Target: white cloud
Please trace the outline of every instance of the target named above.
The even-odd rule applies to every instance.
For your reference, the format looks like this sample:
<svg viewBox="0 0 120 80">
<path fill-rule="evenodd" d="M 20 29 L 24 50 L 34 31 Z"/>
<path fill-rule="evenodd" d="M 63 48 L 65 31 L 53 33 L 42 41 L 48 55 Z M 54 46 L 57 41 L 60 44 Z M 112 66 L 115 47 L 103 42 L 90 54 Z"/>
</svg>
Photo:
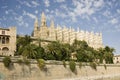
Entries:
<svg viewBox="0 0 120 80">
<path fill-rule="evenodd" d="M 16 5 L 16 8 L 19 9 L 22 7 L 20 5 Z"/>
<path fill-rule="evenodd" d="M 70 12 L 69 15 L 70 16 L 72 21 L 75 22 L 77 21 L 76 16 L 74 12 Z"/>
<path fill-rule="evenodd" d="M 18 25 L 21 26 L 24 24 L 23 16 L 18 16 L 20 17 L 15 17 L 15 21 L 16 20 Z"/>
<path fill-rule="evenodd" d="M 10 9 L 8 10 L 7 11 L 6 9 L 5 14 L 10 14 L 10 13 L 14 15 L 18 15 L 17 14 L 14 10 Z"/>
<path fill-rule="evenodd" d="M 65 10 L 68 11 L 68 8 L 66 4 L 62 4 L 60 7 L 60 8 Z"/>
<path fill-rule="evenodd" d="M 7 20 L 5 16 L 3 16 L 3 20 L 7 21 L 5 20 Z"/>
<path fill-rule="evenodd" d="M 30 2 L 35 6 L 33 7 L 36 7 L 40 5 L 38 2 L 34 1 Z"/>
<path fill-rule="evenodd" d="M 25 27 L 28 27 L 28 23 L 25 23 Z"/>
<path fill-rule="evenodd" d="M 50 1 L 48 0 L 43 0 L 46 7 L 49 7 L 50 5 Z"/>
<path fill-rule="evenodd" d="M 54 19 L 54 16 L 50 14 L 45 16 L 47 17 L 48 20 Z"/>
<path fill-rule="evenodd" d="M 26 22 L 24 21 L 23 16 L 17 16 L 19 17 L 15 17 L 15 19 L 17 23 L 19 26 L 28 27 L 30 25 L 28 23 L 24 23 Z"/>
<path fill-rule="evenodd" d="M 56 16 L 64 18 L 68 16 L 64 13 L 62 12 L 60 12 L 57 8 L 54 12 Z"/>
<path fill-rule="evenodd" d="M 45 12 L 48 13 L 49 13 L 49 9 L 45 9 Z"/>
<path fill-rule="evenodd" d="M 98 21 L 96 17 L 93 17 L 93 19 L 97 24 L 98 22 Z"/>
<path fill-rule="evenodd" d="M 25 1 L 24 0 L 24 5 L 29 6 L 27 7 L 32 7 L 32 6 L 29 2 Z"/>
<path fill-rule="evenodd" d="M 9 13 L 6 9 L 5 14 L 9 14 Z"/>
<path fill-rule="evenodd" d="M 24 1 L 16 0 L 22 5 L 24 5 L 28 7 L 36 7 L 40 5 L 38 2 L 34 1 Z"/>
<path fill-rule="evenodd" d="M 96 0 L 98 1 L 92 0 L 82 0 L 76 1 L 78 0 L 73 0 L 73 4 L 75 7 L 74 11 L 77 15 L 81 15 L 80 16 L 85 14 L 86 15 L 91 15 L 95 13 L 102 5 L 103 7 L 103 2 L 104 4 L 103 0 Z M 93 5 L 94 5 L 94 6 L 93 7 Z"/>
<path fill-rule="evenodd" d="M 117 9 L 117 13 L 120 14 L 120 9 Z"/>
<path fill-rule="evenodd" d="M 24 5 L 28 7 L 32 7 L 30 3 L 27 1 L 16 0 L 22 5 Z"/>
<path fill-rule="evenodd" d="M 114 17 L 111 21 L 110 19 L 110 23 L 113 24 L 117 24 L 118 22 L 119 21 L 115 18 Z"/>
<path fill-rule="evenodd" d="M 107 17 L 109 17 L 111 15 L 110 11 L 106 10 L 105 11 L 104 13 L 103 11 L 103 15 Z"/>
<path fill-rule="evenodd" d="M 8 8 L 8 6 L 3 6 L 0 8 L 4 8 L 2 9 Z"/>
<path fill-rule="evenodd" d="M 101 7 L 104 3 L 104 1 L 102 0 L 97 0 L 99 1 L 94 1 L 94 6 L 97 7 Z"/>
<path fill-rule="evenodd" d="M 35 14 L 38 14 L 38 10 L 37 11 L 36 9 Z"/>
<path fill-rule="evenodd" d="M 65 0 L 53 0 L 56 2 L 60 3 L 65 2 Z"/>
<path fill-rule="evenodd" d="M 35 15 L 25 11 L 23 11 L 23 15 L 26 15 L 33 19 L 37 18 L 36 17 Z"/>
</svg>

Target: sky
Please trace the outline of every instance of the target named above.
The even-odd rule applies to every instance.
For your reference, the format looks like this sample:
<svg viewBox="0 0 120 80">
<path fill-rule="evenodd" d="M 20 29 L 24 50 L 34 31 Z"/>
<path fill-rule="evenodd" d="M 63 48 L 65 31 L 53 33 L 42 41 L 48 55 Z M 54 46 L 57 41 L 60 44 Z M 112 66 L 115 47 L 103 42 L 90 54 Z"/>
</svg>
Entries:
<svg viewBox="0 0 120 80">
<path fill-rule="evenodd" d="M 66 27 L 70 28 L 71 27 L 77 30 L 78 26 L 81 30 L 92 32 L 90 31 L 94 31 L 94 33 L 99 32 L 103 33 L 102 34 L 104 47 L 105 46 L 109 46 L 115 48 L 116 52 L 113 53 L 118 54 L 120 54 L 120 0 L 0 0 L 0 27 L 7 28 L 13 26 L 17 27 L 17 34 L 24 35 L 31 35 L 32 31 L 33 31 L 35 18 L 37 17 L 39 21 L 39 25 L 40 23 L 41 13 L 44 12 L 46 16 L 47 20 L 47 24 L 49 27 L 51 19 L 52 20 L 54 20 L 55 26 L 59 25 L 62 27 L 66 26 Z"/>
</svg>

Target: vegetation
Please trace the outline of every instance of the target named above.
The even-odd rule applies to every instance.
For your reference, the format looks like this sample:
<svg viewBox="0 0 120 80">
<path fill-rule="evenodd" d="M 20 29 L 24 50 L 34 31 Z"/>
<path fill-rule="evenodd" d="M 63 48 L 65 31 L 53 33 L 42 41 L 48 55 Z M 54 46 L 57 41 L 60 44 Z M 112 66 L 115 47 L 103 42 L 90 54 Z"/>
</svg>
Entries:
<svg viewBox="0 0 120 80">
<path fill-rule="evenodd" d="M 72 72 L 75 73 L 76 69 L 76 63 L 74 61 L 70 61 L 69 63 L 69 67 Z"/>
<path fill-rule="evenodd" d="M 64 59 L 63 61 L 63 65 L 66 69 L 66 63 Z"/>
<path fill-rule="evenodd" d="M 106 64 L 105 63 L 104 65 L 105 71 L 107 68 Z"/>
<path fill-rule="evenodd" d="M 12 67 L 12 62 L 10 58 L 11 57 L 5 57 L 3 60 L 4 66 L 9 69 L 10 69 L 11 65 Z"/>
<path fill-rule="evenodd" d="M 38 67 L 41 69 L 39 70 L 44 70 L 45 68 L 45 61 L 42 59 L 38 59 L 37 61 L 38 63 Z"/>
<path fill-rule="evenodd" d="M 91 62 L 90 65 L 92 69 L 97 70 L 97 66 L 95 62 Z"/>
<path fill-rule="evenodd" d="M 79 67 L 81 70 L 82 66 L 82 62 L 79 62 Z"/>
<path fill-rule="evenodd" d="M 62 44 L 58 42 L 51 42 L 51 43 L 47 45 L 47 49 L 46 54 L 47 52 L 48 56 L 45 56 L 49 59 L 56 60 L 61 60 L 59 61 L 64 60 L 69 60 L 70 58 L 69 49 L 68 51 L 69 44 Z M 68 47 L 67 48 L 67 46 L 68 46 Z"/>
<path fill-rule="evenodd" d="M 22 59 L 18 59 L 17 63 L 20 65 L 23 64 L 23 60 Z"/>
<path fill-rule="evenodd" d="M 114 49 L 109 47 L 109 46 L 104 47 L 106 48 L 100 48 L 96 50 L 93 48 L 89 46 L 88 46 L 87 42 L 83 41 L 81 41 L 75 40 L 73 44 L 69 45 L 71 44 L 63 44 L 58 41 L 54 41 L 49 43 L 48 45 L 43 48 L 41 45 L 41 42 L 44 40 L 38 39 L 35 41 L 39 44 L 37 45 L 32 44 L 33 39 L 29 38 L 31 37 L 26 35 L 25 37 L 19 37 L 18 35 L 17 42 L 17 50 L 16 55 L 21 55 L 26 58 L 32 59 L 36 59 L 53 60 L 57 60 L 61 61 L 65 60 L 66 61 L 70 61 L 71 59 L 71 55 L 72 53 L 76 53 L 76 58 L 78 59 L 74 61 L 83 62 L 90 62 L 103 63 L 103 60 L 105 60 L 105 62 L 110 64 L 113 63 L 113 52 L 115 51 Z"/>
<path fill-rule="evenodd" d="M 29 66 L 30 65 L 30 61 L 26 59 L 25 58 L 23 62 L 24 64 Z"/>
</svg>

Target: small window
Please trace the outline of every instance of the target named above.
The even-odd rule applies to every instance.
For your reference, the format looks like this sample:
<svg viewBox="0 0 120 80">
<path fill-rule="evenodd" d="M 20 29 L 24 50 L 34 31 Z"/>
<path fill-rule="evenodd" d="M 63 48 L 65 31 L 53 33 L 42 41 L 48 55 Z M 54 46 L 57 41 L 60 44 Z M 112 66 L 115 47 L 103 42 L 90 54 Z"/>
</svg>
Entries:
<svg viewBox="0 0 120 80">
<path fill-rule="evenodd" d="M 5 31 L 2 31 L 2 34 L 5 34 Z"/>
</svg>

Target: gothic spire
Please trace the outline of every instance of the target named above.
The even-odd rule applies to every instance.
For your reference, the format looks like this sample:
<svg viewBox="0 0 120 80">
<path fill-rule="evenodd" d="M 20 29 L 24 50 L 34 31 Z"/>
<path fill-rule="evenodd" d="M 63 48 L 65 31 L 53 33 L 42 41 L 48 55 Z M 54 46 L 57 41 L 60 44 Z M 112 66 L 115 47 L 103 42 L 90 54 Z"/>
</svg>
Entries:
<svg viewBox="0 0 120 80">
<path fill-rule="evenodd" d="M 45 12 L 42 12 L 41 17 L 41 24 L 42 28 L 44 26 L 46 26 L 46 17 L 44 13 Z"/>
<path fill-rule="evenodd" d="M 77 32 L 80 32 L 80 27 L 77 27 Z"/>
<path fill-rule="evenodd" d="M 36 24 L 38 24 L 38 18 L 36 16 L 35 23 Z"/>
<path fill-rule="evenodd" d="M 52 19 L 50 26 L 50 27 L 54 28 L 54 21 Z"/>
<path fill-rule="evenodd" d="M 38 18 L 36 17 L 34 24 L 34 30 L 37 30 L 38 28 Z"/>
</svg>

